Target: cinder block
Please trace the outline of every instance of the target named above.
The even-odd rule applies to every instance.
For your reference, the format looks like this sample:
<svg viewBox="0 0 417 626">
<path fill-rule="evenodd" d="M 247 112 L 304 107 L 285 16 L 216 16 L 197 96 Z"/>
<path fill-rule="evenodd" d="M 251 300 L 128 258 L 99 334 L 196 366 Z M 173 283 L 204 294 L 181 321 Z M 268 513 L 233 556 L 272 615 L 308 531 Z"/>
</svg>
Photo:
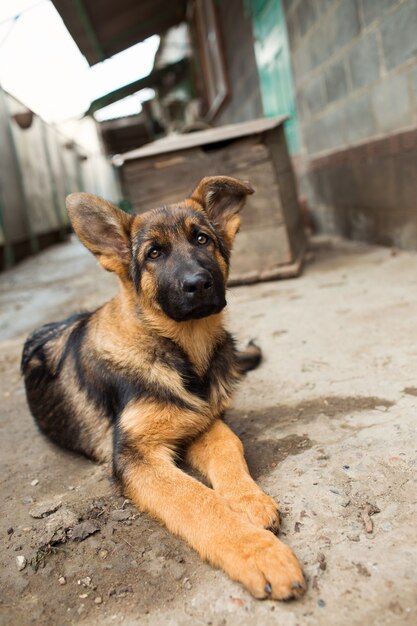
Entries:
<svg viewBox="0 0 417 626">
<path fill-rule="evenodd" d="M 399 129 L 411 123 L 412 119 L 411 107 L 407 76 L 408 75 L 402 74 L 400 75 L 394 75 L 380 84 L 375 86 L 373 90 L 373 103 L 376 122 L 380 131 L 391 131 Z"/>
<path fill-rule="evenodd" d="M 417 64 L 411 69 L 410 76 L 413 93 L 414 101 L 413 105 L 414 111 L 417 111 Z"/>
<path fill-rule="evenodd" d="M 312 67 L 311 60 L 311 55 L 309 51 L 309 46 L 304 46 L 298 49 L 292 56 L 292 63 L 294 71 L 294 78 L 296 83 L 298 82 L 310 72 Z"/>
<path fill-rule="evenodd" d="M 290 49 L 293 50 L 297 46 L 299 35 L 296 18 L 295 14 L 286 18 L 287 31 Z"/>
<path fill-rule="evenodd" d="M 345 115 L 345 107 L 343 105 L 332 109 L 316 120 L 307 126 L 305 132 L 306 144 L 309 155 L 326 150 L 331 150 L 344 147 L 346 144 Z"/>
<path fill-rule="evenodd" d="M 385 14 L 387 10 L 388 10 L 398 3 L 399 0 L 362 0 L 363 9 L 363 13 L 365 24 L 368 25 L 378 18 Z"/>
<path fill-rule="evenodd" d="M 323 131 L 326 143 L 326 149 L 333 149 L 345 146 L 347 142 L 346 139 L 345 110 L 345 106 L 343 105 L 327 112 L 323 118 Z"/>
<path fill-rule="evenodd" d="M 325 72 L 325 82 L 328 102 L 332 102 L 338 100 L 347 94 L 347 88 L 346 75 L 344 63 L 344 59 L 342 58 L 330 65 Z"/>
<path fill-rule="evenodd" d="M 329 28 L 329 19 L 324 19 L 320 24 L 316 31 L 312 35 L 308 44 L 305 48 L 305 52 L 309 59 L 311 68 L 312 69 L 320 65 L 329 58 L 334 51 L 334 47 L 332 41 L 332 33 Z"/>
<path fill-rule="evenodd" d="M 320 14 L 320 16 L 324 15 L 330 8 L 338 2 L 338 0 L 319 0 L 317 3 L 317 9 Z"/>
<path fill-rule="evenodd" d="M 316 6 L 314 0 L 303 0 L 299 5 L 296 11 L 298 20 L 299 28 L 301 36 L 304 36 L 314 23 L 317 17 L 316 10 Z"/>
<path fill-rule="evenodd" d="M 376 133 L 376 125 L 372 109 L 371 97 L 368 91 L 360 95 L 350 98 L 346 103 L 346 122 L 347 136 L 349 143 L 355 143 L 371 137 Z"/>
<path fill-rule="evenodd" d="M 380 69 L 377 42 L 375 33 L 372 33 L 362 38 L 354 45 L 349 54 L 349 62 L 352 79 L 353 88 L 357 89 L 375 80 L 379 77 Z"/>
<path fill-rule="evenodd" d="M 357 0 L 343 0 L 332 16 L 331 25 L 334 49 L 342 47 L 351 41 L 355 37 L 357 36 L 360 30 L 359 16 L 358 13 Z"/>
<path fill-rule="evenodd" d="M 413 57 L 417 58 L 417 0 L 408 0 L 395 11 L 391 14 L 386 16 L 381 27 L 382 42 L 386 68 L 389 70 L 403 63 Z"/>
<path fill-rule="evenodd" d="M 310 112 L 308 108 L 307 101 L 305 96 L 305 92 L 304 88 L 300 88 L 296 94 L 296 98 L 298 118 L 301 122 L 307 121 L 310 116 Z"/>
<path fill-rule="evenodd" d="M 303 98 L 307 104 L 308 110 L 311 115 L 314 115 L 322 110 L 326 106 L 326 101 L 324 95 L 323 77 L 320 75 L 313 78 L 300 94 L 300 99 Z"/>
<path fill-rule="evenodd" d="M 311 155 L 321 151 L 325 149 L 325 138 L 322 131 L 321 126 L 321 120 L 318 120 L 311 122 L 305 126 L 303 134 L 308 154 Z"/>
</svg>

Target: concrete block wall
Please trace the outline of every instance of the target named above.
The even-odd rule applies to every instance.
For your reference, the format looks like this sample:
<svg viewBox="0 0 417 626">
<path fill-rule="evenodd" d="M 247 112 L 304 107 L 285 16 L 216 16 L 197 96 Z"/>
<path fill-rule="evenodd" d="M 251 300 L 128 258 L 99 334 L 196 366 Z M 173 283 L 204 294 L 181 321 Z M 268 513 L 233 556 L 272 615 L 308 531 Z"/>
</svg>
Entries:
<svg viewBox="0 0 417 626">
<path fill-rule="evenodd" d="M 282 0 L 285 6 L 303 150 L 296 160 L 300 191 L 306 198 L 318 230 L 385 245 L 417 250 L 417 0 Z"/>
<path fill-rule="evenodd" d="M 304 148 L 310 156 L 349 146 L 404 129 L 417 126 L 417 0 L 284 0 L 292 59 L 298 109 Z"/>
</svg>

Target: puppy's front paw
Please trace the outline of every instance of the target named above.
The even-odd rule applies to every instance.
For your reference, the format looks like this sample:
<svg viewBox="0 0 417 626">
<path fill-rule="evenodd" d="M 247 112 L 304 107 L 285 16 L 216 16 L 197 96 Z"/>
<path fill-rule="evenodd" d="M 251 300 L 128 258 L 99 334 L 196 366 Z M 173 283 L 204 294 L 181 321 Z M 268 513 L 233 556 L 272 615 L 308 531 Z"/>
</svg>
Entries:
<svg viewBox="0 0 417 626">
<path fill-rule="evenodd" d="M 225 563 L 224 567 L 231 577 L 240 582 L 251 592 L 254 597 L 261 599 L 268 598 L 278 600 L 287 600 L 299 597 L 305 592 L 306 585 L 301 567 L 296 557 L 290 548 L 268 532 L 254 529 L 253 532 L 241 537 L 236 537 L 238 544 L 232 558 L 232 563 Z"/>
<path fill-rule="evenodd" d="M 270 530 L 274 533 L 278 533 L 280 521 L 280 517 L 277 504 L 274 499 L 260 490 L 248 492 L 226 496 L 227 504 L 234 512 L 245 515 L 248 521 L 259 528 L 264 528 Z"/>
</svg>

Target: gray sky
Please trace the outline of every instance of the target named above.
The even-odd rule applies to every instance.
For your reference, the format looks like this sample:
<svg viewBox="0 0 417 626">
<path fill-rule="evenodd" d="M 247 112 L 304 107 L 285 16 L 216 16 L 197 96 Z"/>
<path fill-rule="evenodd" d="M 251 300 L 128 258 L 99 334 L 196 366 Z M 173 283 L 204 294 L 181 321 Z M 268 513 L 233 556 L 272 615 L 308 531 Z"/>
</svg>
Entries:
<svg viewBox="0 0 417 626">
<path fill-rule="evenodd" d="M 50 0 L 0 0 L 0 85 L 49 122 L 60 121 L 82 115 L 94 99 L 128 83 L 147 75 L 151 70 L 159 39 L 157 35 L 104 62 L 90 68 L 66 29 Z M 137 112 L 141 109 L 139 98 L 134 96 L 112 106 L 119 116 Z M 11 19 L 21 11 L 22 15 L 16 20 Z M 141 95 L 142 100 L 150 96 L 148 92 Z"/>
</svg>

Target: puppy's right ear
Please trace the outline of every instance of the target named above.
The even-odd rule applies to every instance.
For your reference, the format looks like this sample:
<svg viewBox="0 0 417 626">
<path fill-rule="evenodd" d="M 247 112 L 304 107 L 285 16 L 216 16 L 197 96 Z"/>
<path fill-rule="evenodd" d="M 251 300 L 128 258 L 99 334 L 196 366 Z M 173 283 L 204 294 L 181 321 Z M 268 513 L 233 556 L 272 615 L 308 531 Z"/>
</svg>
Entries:
<svg viewBox="0 0 417 626">
<path fill-rule="evenodd" d="M 106 270 L 115 272 L 120 276 L 126 276 L 131 258 L 130 233 L 133 218 L 114 205 L 94 195 L 85 193 L 73 193 L 66 198 L 66 206 L 75 232 L 80 240 L 97 258 L 100 263 Z"/>
</svg>

